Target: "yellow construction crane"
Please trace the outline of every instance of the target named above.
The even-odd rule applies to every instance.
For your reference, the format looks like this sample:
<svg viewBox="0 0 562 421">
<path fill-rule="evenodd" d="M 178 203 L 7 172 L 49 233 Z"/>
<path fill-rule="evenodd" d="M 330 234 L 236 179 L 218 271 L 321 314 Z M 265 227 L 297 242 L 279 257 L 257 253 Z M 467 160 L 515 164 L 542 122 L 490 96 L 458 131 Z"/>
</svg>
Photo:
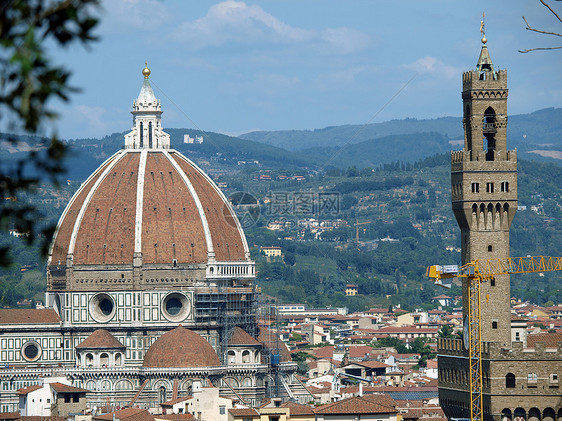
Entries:
<svg viewBox="0 0 562 421">
<path fill-rule="evenodd" d="M 359 243 L 359 225 L 370 224 L 371 222 L 372 221 L 367 221 L 359 223 L 357 219 L 356 220 L 356 242 Z"/>
<path fill-rule="evenodd" d="M 497 259 L 483 260 L 474 260 L 462 266 L 452 265 L 441 266 L 435 265 L 427 268 L 427 276 L 434 280 L 434 284 L 450 288 L 453 278 L 465 278 L 467 283 L 469 297 L 467 305 L 468 315 L 464 328 L 464 342 L 469 351 L 470 381 L 471 420 L 483 420 L 482 405 L 482 352 L 481 329 L 480 286 L 482 282 L 491 280 L 500 275 L 556 271 L 562 270 L 562 257 L 554 257 L 536 256 L 534 257 Z"/>
</svg>

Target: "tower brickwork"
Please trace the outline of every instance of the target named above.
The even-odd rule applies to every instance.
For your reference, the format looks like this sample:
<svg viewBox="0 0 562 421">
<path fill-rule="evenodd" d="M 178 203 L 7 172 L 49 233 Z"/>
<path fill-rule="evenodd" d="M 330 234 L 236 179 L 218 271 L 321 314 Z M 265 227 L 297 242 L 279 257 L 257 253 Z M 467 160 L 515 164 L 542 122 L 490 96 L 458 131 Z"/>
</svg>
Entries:
<svg viewBox="0 0 562 421">
<path fill-rule="evenodd" d="M 507 149 L 506 135 L 507 121 L 507 70 L 495 71 L 487 47 L 484 43 L 475 70 L 463 72 L 463 106 L 464 150 L 451 153 L 452 208 L 461 230 L 462 263 L 465 264 L 473 260 L 495 259 L 509 257 L 509 229 L 517 208 L 517 160 L 516 151 Z M 499 342 L 503 345 L 510 345 L 510 293 L 509 276 L 502 276 L 482 285 L 481 305 L 482 317 L 482 340 L 492 342 Z M 465 284 L 463 290 L 463 303 L 468 303 L 468 292 Z"/>
<path fill-rule="evenodd" d="M 494 69 L 484 38 L 476 69 L 463 73 L 462 86 L 464 141 L 464 150 L 451 152 L 452 208 L 461 231 L 462 264 L 475 260 L 506 258 L 510 256 L 509 230 L 517 209 L 517 151 L 507 149 L 507 71 Z M 526 345 L 516 338 L 511 341 L 510 276 L 498 276 L 492 281 L 483 282 L 481 286 L 482 388 L 483 421 L 540 420 L 562 420 L 562 402 L 560 398 L 559 379 L 562 374 L 561 343 L 555 343 L 556 339 L 528 336 Z M 469 353 L 462 340 L 439 338 L 438 343 L 438 367 L 439 401 L 448 419 L 471 417 L 471 401 Z M 463 282 L 463 311 L 466 318 L 469 299 L 467 284 Z"/>
</svg>

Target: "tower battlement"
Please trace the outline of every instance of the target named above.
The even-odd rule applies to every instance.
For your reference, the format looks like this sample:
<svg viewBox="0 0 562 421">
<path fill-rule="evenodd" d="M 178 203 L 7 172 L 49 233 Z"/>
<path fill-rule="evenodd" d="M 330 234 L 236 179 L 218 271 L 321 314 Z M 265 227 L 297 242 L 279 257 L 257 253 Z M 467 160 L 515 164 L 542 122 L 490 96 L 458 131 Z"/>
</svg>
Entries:
<svg viewBox="0 0 562 421">
<path fill-rule="evenodd" d="M 493 71 L 482 71 L 474 70 L 463 72 L 463 76 L 462 80 L 463 84 L 463 91 L 480 89 L 484 90 L 497 89 L 507 89 L 507 72 L 504 68 L 503 70 Z"/>
</svg>

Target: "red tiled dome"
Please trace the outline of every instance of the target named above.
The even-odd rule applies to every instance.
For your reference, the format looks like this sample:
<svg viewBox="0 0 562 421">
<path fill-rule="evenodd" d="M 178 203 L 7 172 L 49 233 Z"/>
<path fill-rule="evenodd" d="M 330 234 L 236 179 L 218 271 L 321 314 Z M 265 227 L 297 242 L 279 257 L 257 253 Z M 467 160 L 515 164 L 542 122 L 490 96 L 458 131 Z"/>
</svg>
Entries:
<svg viewBox="0 0 562 421">
<path fill-rule="evenodd" d="M 75 194 L 61 217 L 50 255 L 50 265 L 66 265 L 67 256 L 72 256 L 72 265 L 132 265 L 134 255 L 142 255 L 142 264 L 181 264 L 206 263 L 213 252 L 217 261 L 242 261 L 249 257 L 246 241 L 242 230 L 227 200 L 211 179 L 191 161 L 176 151 L 163 149 L 124 149 L 111 157 L 94 172 Z"/>
<path fill-rule="evenodd" d="M 180 326 L 164 334 L 154 342 L 145 355 L 143 363 L 144 367 L 164 368 L 177 367 L 187 368 L 188 367 L 196 367 L 217 366 L 221 364 L 216 353 L 210 344 L 197 333 Z"/>
</svg>

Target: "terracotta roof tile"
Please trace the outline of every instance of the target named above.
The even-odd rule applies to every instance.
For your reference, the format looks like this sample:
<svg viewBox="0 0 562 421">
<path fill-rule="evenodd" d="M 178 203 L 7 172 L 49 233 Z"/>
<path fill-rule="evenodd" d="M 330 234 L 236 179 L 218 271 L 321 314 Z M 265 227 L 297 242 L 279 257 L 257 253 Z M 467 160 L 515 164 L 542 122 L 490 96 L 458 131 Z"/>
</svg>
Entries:
<svg viewBox="0 0 562 421">
<path fill-rule="evenodd" d="M 44 386 L 38 385 L 32 385 L 34 386 L 30 386 L 17 390 L 17 394 L 20 395 L 26 395 L 32 392 L 42 388 Z"/>
<path fill-rule="evenodd" d="M 90 391 L 86 389 L 79 388 L 61 383 L 57 382 L 53 382 L 55 383 L 50 383 L 51 388 L 55 390 L 58 393 L 85 393 Z"/>
<path fill-rule="evenodd" d="M 52 247 L 52 254 L 50 257 L 50 265 L 65 265 L 68 252 L 68 248 L 73 229 L 82 204 L 90 191 L 106 167 L 112 163 L 117 155 L 114 155 L 94 172 L 82 186 L 71 200 L 59 222 Z"/>
<path fill-rule="evenodd" d="M 313 350 L 314 355 L 318 358 L 332 358 L 335 348 L 334 346 L 327 346 L 325 347 L 317 348 Z"/>
<path fill-rule="evenodd" d="M 259 413 L 255 409 L 251 408 L 231 408 L 233 409 L 229 409 L 229 413 L 233 415 L 233 416 L 242 417 L 259 417 Z"/>
<path fill-rule="evenodd" d="M 205 339 L 195 332 L 180 326 L 162 335 L 162 336 L 153 343 L 145 355 L 143 363 L 143 367 L 156 367 L 160 368 L 181 367 L 196 367 L 219 366 L 220 362 L 216 353 L 210 344 Z"/>
<path fill-rule="evenodd" d="M 196 420 L 197 418 L 191 414 L 187 413 L 182 413 L 184 414 L 174 414 L 156 415 L 154 416 L 156 420 L 177 421 L 187 421 Z"/>
<path fill-rule="evenodd" d="M 0 324 L 57 324 L 62 321 L 54 309 L 0 309 Z"/>
<path fill-rule="evenodd" d="M 100 415 L 93 418 L 96 421 L 111 421 L 114 419 L 118 419 L 122 421 L 154 421 L 155 419 L 146 409 L 136 408 L 126 408 L 124 409 L 105 414 Z"/>
<path fill-rule="evenodd" d="M 538 342 L 544 342 L 548 348 L 554 348 L 558 347 L 558 344 L 562 342 L 562 333 L 540 333 L 536 334 L 532 334 L 527 336 L 527 346 L 530 348 L 534 348 Z"/>
<path fill-rule="evenodd" d="M 125 348 L 125 346 L 120 342 L 108 331 L 104 329 L 96 329 L 91 335 L 78 345 L 76 347 L 77 349 L 84 348 L 101 348 L 105 349 L 118 348 Z"/>
<path fill-rule="evenodd" d="M 329 404 L 318 407 L 314 410 L 318 414 L 381 414 L 386 413 L 390 414 L 399 412 L 394 407 L 371 400 L 364 397 L 353 397 L 351 398 L 345 399 Z"/>
<path fill-rule="evenodd" d="M 308 415 L 313 416 L 314 416 L 314 409 L 311 407 L 307 405 L 301 404 L 295 402 L 287 401 L 280 406 L 284 408 L 289 408 L 290 412 L 289 411 L 290 416 Z"/>
<path fill-rule="evenodd" d="M 370 360 L 368 361 L 354 361 L 349 363 L 348 365 L 354 364 L 369 368 L 383 368 L 392 367 L 389 365 L 378 361 Z"/>
<path fill-rule="evenodd" d="M 233 330 L 232 334 L 228 342 L 228 345 L 262 345 L 258 341 L 241 328 L 237 326 Z"/>
<path fill-rule="evenodd" d="M 23 421 L 65 421 L 67 420 L 63 417 L 59 416 L 22 416 L 21 419 Z"/>
<path fill-rule="evenodd" d="M 164 402 L 159 405 L 163 406 L 172 406 L 178 403 L 180 403 L 193 398 L 192 394 L 188 396 L 182 397 L 168 401 Z"/>
<path fill-rule="evenodd" d="M 4 413 L 0 413 L 0 420 L 16 420 L 21 419 L 21 416 L 19 412 L 6 412 Z"/>
</svg>

